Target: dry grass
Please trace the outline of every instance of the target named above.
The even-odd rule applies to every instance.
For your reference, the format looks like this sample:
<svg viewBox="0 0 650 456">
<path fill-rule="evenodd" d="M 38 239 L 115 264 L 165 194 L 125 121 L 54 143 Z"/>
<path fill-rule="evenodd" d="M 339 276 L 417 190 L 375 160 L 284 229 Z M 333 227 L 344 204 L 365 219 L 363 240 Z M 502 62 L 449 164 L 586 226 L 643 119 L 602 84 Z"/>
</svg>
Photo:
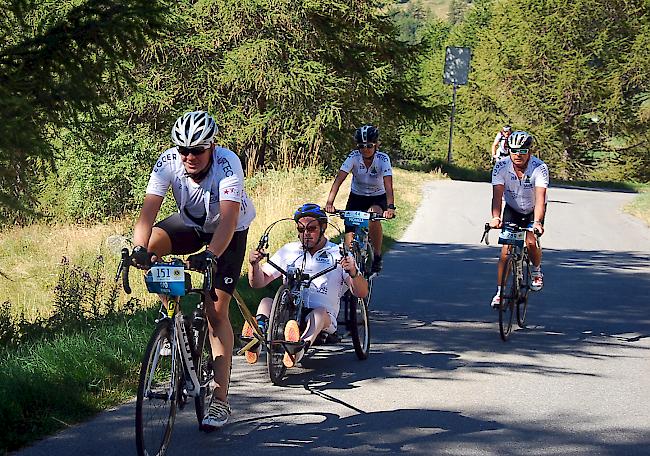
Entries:
<svg viewBox="0 0 650 456">
<path fill-rule="evenodd" d="M 644 221 L 650 228 L 650 190 L 641 193 L 629 204 L 625 207 L 625 211 L 639 218 Z"/>
<path fill-rule="evenodd" d="M 11 301 L 14 314 L 24 312 L 26 319 L 31 320 L 38 315 L 47 317 L 51 314 L 53 294 L 61 260 L 65 256 L 74 264 L 88 269 L 100 254 L 105 259 L 104 276 L 111 281 L 120 257 L 107 246 L 107 239 L 114 235 L 130 236 L 134 220 L 125 220 L 91 226 L 75 225 L 49 225 L 42 223 L 23 228 L 14 228 L 0 233 L 0 301 Z M 324 204 L 332 181 L 315 168 L 286 171 L 272 171 L 256 176 L 248 182 L 249 192 L 257 211 L 257 216 L 250 228 L 248 243 L 249 250 L 256 246 L 264 228 L 274 221 L 284 217 L 290 217 L 297 206 L 305 202 Z M 427 180 L 444 176 L 394 169 L 394 183 L 398 213 L 402 224 L 408 223 L 421 198 L 420 186 Z M 292 223 L 286 222 L 277 226 L 272 232 L 270 250 L 274 250 L 284 243 L 296 239 Z M 134 273 L 131 282 L 135 296 L 143 301 L 143 305 L 149 305 L 155 300 L 154 296 L 147 293 L 143 283 Z M 347 178 L 341 188 L 335 202 L 336 208 L 344 208 L 352 179 Z M 328 229 L 328 236 L 336 235 L 336 229 Z M 122 300 L 127 300 L 123 293 Z"/>
</svg>

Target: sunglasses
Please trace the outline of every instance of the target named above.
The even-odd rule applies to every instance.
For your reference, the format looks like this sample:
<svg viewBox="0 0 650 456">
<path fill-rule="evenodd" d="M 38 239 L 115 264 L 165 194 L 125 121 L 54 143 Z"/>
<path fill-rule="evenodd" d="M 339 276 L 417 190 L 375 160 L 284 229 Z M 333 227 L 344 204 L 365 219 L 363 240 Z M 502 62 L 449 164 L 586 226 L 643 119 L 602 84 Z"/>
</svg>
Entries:
<svg viewBox="0 0 650 456">
<path fill-rule="evenodd" d="M 297 228 L 298 233 L 303 233 L 306 231 L 309 233 L 315 233 L 319 231 L 320 230 L 320 226 L 318 224 L 314 224 L 314 225 L 311 224 L 306 227 L 302 226 L 303 225 L 298 225 Z"/>
<path fill-rule="evenodd" d="M 372 148 L 376 145 L 373 143 L 361 143 L 357 144 L 358 148 Z"/>
<path fill-rule="evenodd" d="M 194 155 L 196 157 L 201 155 L 210 149 L 201 147 L 190 148 L 179 146 L 178 151 L 183 157 L 187 157 L 190 153 Z"/>
<path fill-rule="evenodd" d="M 510 149 L 510 153 L 518 155 L 524 155 L 529 153 L 529 149 Z"/>
</svg>

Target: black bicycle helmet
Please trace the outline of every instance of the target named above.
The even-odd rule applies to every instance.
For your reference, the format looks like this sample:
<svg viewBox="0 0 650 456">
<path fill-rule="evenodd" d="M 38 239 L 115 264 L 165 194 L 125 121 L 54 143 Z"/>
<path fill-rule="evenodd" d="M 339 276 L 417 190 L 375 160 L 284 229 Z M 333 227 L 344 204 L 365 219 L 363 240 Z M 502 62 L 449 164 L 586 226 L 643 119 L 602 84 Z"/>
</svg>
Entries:
<svg viewBox="0 0 650 456">
<path fill-rule="evenodd" d="M 356 130 L 354 137 L 355 141 L 359 144 L 364 143 L 377 143 L 379 139 L 379 129 L 372 125 L 368 124 L 361 127 Z"/>
<path fill-rule="evenodd" d="M 312 203 L 305 203 L 297 209 L 294 213 L 294 221 L 298 222 L 299 219 L 303 217 L 312 217 L 316 219 L 321 223 L 328 223 L 328 216 L 319 205 Z"/>
<path fill-rule="evenodd" d="M 508 141 L 508 145 L 510 149 L 518 150 L 519 149 L 528 149 L 532 147 L 533 141 L 533 136 L 528 133 L 524 131 L 515 131 L 509 136 Z"/>
</svg>

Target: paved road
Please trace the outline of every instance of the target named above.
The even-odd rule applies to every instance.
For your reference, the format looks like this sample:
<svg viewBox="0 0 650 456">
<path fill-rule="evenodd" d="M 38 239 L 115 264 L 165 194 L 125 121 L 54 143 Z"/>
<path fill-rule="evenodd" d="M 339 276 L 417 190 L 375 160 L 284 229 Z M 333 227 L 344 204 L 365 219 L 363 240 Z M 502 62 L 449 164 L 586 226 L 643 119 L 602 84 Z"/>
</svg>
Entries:
<svg viewBox="0 0 650 456">
<path fill-rule="evenodd" d="M 424 201 L 411 227 L 385 260 L 385 270 L 376 286 L 373 310 L 373 351 L 367 362 L 357 361 L 348 343 L 319 350 L 292 373 L 287 388 L 270 386 L 263 365 L 249 367 L 238 358 L 234 368 L 230 399 L 235 413 L 231 424 L 222 431 L 206 435 L 197 431 L 192 409 L 179 413 L 170 454 L 198 455 L 221 454 L 339 454 L 396 453 L 454 455 L 650 455 L 650 231 L 638 221 L 621 213 L 620 207 L 632 198 L 630 194 L 579 189 L 552 189 L 549 193 L 547 233 L 543 238 L 546 288 L 531 298 L 528 330 L 516 330 L 507 344 L 498 339 L 497 315 L 488 307 L 495 285 L 496 247 L 478 244 L 483 224 L 489 213 L 490 188 L 488 184 L 439 181 L 427 185 Z M 20 453 L 24 455 L 134 455 L 133 403 L 102 414 L 90 422 L 67 430 Z"/>
</svg>

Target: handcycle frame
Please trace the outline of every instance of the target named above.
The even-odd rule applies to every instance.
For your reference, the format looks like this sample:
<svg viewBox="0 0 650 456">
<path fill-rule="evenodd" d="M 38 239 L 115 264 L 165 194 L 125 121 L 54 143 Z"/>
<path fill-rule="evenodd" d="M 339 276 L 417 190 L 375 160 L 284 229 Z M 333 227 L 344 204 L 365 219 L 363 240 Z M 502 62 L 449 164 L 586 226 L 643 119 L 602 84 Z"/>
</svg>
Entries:
<svg viewBox="0 0 650 456">
<path fill-rule="evenodd" d="M 327 274 L 338 267 L 338 261 L 333 261 L 332 265 L 312 275 L 307 274 L 303 272 L 306 265 L 306 250 L 302 257 L 301 266 L 284 269 L 272 261 L 269 253 L 264 253 L 264 257 L 269 265 L 276 269 L 286 280 L 276 292 L 271 309 L 267 334 L 267 364 L 270 380 L 277 385 L 283 385 L 286 368 L 282 361 L 285 352 L 294 355 L 302 349 L 304 345 L 302 342 L 292 342 L 284 340 L 284 327 L 289 319 L 294 319 L 302 324 L 304 306 L 303 291 L 309 288 L 314 280 Z M 271 231 L 278 222 L 293 220 L 292 218 L 283 218 L 271 224 L 265 229 L 258 246 L 258 251 L 262 252 L 269 247 L 268 239 Z M 350 252 L 342 239 L 341 251 L 342 255 L 347 256 Z M 357 300 L 349 291 L 345 295 Z M 367 351 L 363 357 L 358 356 L 360 360 L 367 358 Z M 365 325 L 367 328 L 367 311 L 364 315 L 366 319 Z M 346 299 L 346 306 L 350 303 L 350 299 Z M 354 342 L 356 352 L 358 343 Z M 332 225 L 337 230 L 341 233 L 338 227 Z M 330 262 L 334 259 L 330 257 Z M 346 320 L 346 325 L 350 324 Z"/>
<path fill-rule="evenodd" d="M 523 228 L 514 223 L 507 222 L 503 224 L 499 238 L 499 244 L 507 246 L 506 258 L 504 263 L 500 285 L 499 326 L 501 340 L 506 341 L 512 330 L 513 316 L 516 308 L 517 323 L 519 327 L 525 328 L 525 324 L 531 281 L 531 268 L 527 245 L 526 235 L 519 239 L 520 233 L 532 232 L 535 236 L 536 243 L 538 247 L 540 234 L 537 229 L 529 228 Z M 486 223 L 481 241 L 489 245 L 488 233 L 492 229 L 498 229 L 490 227 L 489 223 Z"/>
</svg>

